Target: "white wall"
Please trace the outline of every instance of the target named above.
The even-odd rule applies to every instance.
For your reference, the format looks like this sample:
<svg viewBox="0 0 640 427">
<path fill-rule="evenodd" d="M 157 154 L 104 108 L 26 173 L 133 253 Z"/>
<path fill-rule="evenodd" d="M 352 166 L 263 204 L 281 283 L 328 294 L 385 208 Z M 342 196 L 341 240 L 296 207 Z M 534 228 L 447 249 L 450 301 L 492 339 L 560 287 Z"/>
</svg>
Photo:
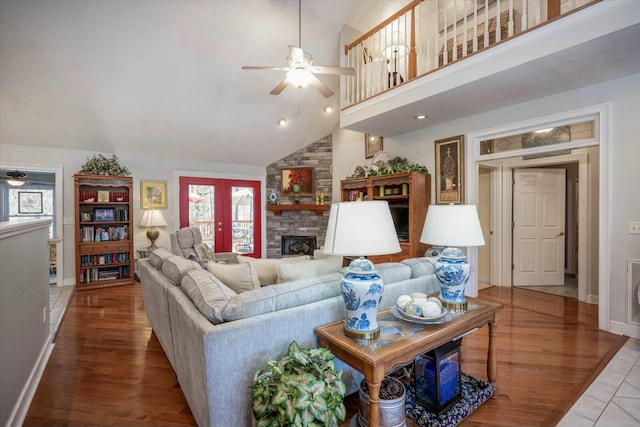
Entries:
<svg viewBox="0 0 640 427">
<path fill-rule="evenodd" d="M 626 77 L 539 99 L 498 110 L 488 112 L 384 139 L 384 147 L 391 157 L 403 156 L 414 162 L 425 164 L 433 174 L 434 166 L 434 140 L 477 131 L 507 124 L 608 102 L 612 104 L 609 162 L 610 188 L 609 214 L 611 247 L 609 251 L 610 284 L 609 307 L 612 331 L 621 328 L 625 318 L 626 294 L 626 259 L 640 259 L 640 235 L 627 234 L 628 222 L 640 220 L 640 192 L 637 187 L 640 182 L 640 145 L 638 138 L 640 131 L 640 73 Z M 355 141 L 354 135 L 338 132 L 334 136 L 334 149 L 347 151 Z M 353 170 L 353 159 L 334 154 L 334 171 Z M 640 337 L 640 331 L 637 327 L 630 332 Z M 363 154 L 357 164 L 365 163 Z"/>
<path fill-rule="evenodd" d="M 132 173 L 134 185 L 133 193 L 134 199 L 134 248 L 139 249 L 147 247 L 150 243 L 146 236 L 146 230 L 137 227 L 142 214 L 140 206 L 140 180 L 167 181 L 167 209 L 162 212 L 170 226 L 161 229 L 156 245 L 170 248 L 169 233 L 178 228 L 178 219 L 173 208 L 177 201 L 177 189 L 174 184 L 174 171 L 180 171 L 184 175 L 191 173 L 195 176 L 223 176 L 227 178 L 238 178 L 255 179 L 260 176 L 264 182 L 266 172 L 264 167 L 206 162 L 177 160 L 150 156 L 146 157 L 125 157 L 117 154 L 120 165 L 127 167 Z M 64 171 L 63 188 L 64 217 L 74 218 L 74 198 L 73 175 L 79 171 L 88 158 L 96 154 L 95 152 L 64 149 L 56 149 L 8 144 L 0 144 L 0 160 L 2 164 L 35 164 L 43 166 L 62 167 Z M 74 239 L 75 225 L 63 225 L 64 284 L 75 284 L 75 252 Z M 101 153 L 110 158 L 112 153 Z"/>
</svg>

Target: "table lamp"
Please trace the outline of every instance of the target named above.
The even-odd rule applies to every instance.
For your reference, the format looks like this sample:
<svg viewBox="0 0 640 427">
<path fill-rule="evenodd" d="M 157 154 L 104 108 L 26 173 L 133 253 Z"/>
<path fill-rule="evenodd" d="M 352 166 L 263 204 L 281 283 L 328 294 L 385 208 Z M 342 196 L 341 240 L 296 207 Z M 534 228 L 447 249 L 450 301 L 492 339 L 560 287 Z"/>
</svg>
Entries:
<svg viewBox="0 0 640 427">
<path fill-rule="evenodd" d="M 142 216 L 140 223 L 140 227 L 148 227 L 146 232 L 147 238 L 151 241 L 151 245 L 148 248 L 148 250 L 154 250 L 158 248 L 155 243 L 159 236 L 159 231 L 157 227 L 162 226 L 167 226 L 167 222 L 160 211 L 152 209 L 148 210 L 145 210 Z"/>
<path fill-rule="evenodd" d="M 324 248 L 324 254 L 360 257 L 351 261 L 341 280 L 341 289 L 347 312 L 344 329 L 346 335 L 356 338 L 370 339 L 378 336 L 380 331 L 377 320 L 377 312 L 383 293 L 384 285 L 382 279 L 377 273 L 372 262 L 364 257 L 366 256 L 396 253 L 401 251 L 395 228 L 387 201 L 357 201 L 334 203 L 331 206 Z"/>
<path fill-rule="evenodd" d="M 420 240 L 423 243 L 445 247 L 435 264 L 435 273 L 441 285 L 440 298 L 446 308 L 459 312 L 466 311 L 467 304 L 464 292 L 470 273 L 471 269 L 462 250 L 454 246 L 463 246 L 468 247 L 481 246 L 485 244 L 476 207 L 475 205 L 431 205 L 428 209 Z"/>
</svg>

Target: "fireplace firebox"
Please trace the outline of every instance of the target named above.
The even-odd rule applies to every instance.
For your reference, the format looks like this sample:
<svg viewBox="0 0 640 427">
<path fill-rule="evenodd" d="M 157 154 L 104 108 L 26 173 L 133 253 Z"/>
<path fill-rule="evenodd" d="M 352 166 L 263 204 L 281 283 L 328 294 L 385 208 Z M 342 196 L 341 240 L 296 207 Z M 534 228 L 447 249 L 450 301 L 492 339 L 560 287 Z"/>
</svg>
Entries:
<svg viewBox="0 0 640 427">
<path fill-rule="evenodd" d="M 283 256 L 292 255 L 306 255 L 313 256 L 313 253 L 316 248 L 316 236 L 281 236 L 281 253 Z"/>
</svg>

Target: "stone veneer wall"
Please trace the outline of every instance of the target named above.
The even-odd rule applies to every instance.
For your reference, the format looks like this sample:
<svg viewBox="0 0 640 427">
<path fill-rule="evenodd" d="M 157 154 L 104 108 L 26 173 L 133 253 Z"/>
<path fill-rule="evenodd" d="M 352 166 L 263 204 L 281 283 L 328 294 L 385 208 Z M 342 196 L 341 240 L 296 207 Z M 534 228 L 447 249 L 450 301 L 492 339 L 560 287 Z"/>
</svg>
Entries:
<svg viewBox="0 0 640 427">
<path fill-rule="evenodd" d="M 314 167 L 314 184 L 316 193 L 324 192 L 325 197 L 324 201 L 328 206 L 331 202 L 332 186 L 332 145 L 331 136 L 329 135 L 303 148 L 280 160 L 267 166 L 266 173 L 266 204 L 273 190 L 280 198 L 281 169 L 295 167 Z M 323 246 L 329 215 L 328 211 L 324 212 L 322 216 L 317 216 L 314 211 L 282 211 L 280 216 L 276 216 L 273 212 L 267 211 L 266 233 L 267 249 L 267 258 L 281 258 L 281 239 L 282 235 L 303 236 L 316 236 L 318 248 Z M 307 196 L 300 196 L 300 204 L 315 204 L 315 197 Z M 281 204 L 293 204 L 292 198 L 285 196 L 279 200 Z"/>
</svg>

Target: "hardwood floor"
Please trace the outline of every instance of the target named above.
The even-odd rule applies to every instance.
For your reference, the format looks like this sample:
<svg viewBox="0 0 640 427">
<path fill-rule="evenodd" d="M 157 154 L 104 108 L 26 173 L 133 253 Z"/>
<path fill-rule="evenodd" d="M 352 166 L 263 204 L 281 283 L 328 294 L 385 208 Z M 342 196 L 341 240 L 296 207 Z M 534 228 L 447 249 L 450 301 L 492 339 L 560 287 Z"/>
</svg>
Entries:
<svg viewBox="0 0 640 427">
<path fill-rule="evenodd" d="M 56 344 L 25 421 L 26 426 L 59 425 L 140 426 L 186 426 L 195 424 L 175 376 L 146 318 L 139 284 L 76 292 L 58 333 Z M 463 422 L 462 426 L 554 426 L 624 343 L 625 337 L 597 330 L 597 306 L 581 303 L 575 300 L 528 290 L 504 288 L 490 288 L 480 292 L 480 297 L 504 304 L 498 328 L 498 396 L 486 403 Z M 462 348 L 462 368 L 466 372 L 486 380 L 486 365 L 487 331 L 477 331 L 464 337 Z M 350 416 L 354 409 L 350 404 Z"/>
</svg>

